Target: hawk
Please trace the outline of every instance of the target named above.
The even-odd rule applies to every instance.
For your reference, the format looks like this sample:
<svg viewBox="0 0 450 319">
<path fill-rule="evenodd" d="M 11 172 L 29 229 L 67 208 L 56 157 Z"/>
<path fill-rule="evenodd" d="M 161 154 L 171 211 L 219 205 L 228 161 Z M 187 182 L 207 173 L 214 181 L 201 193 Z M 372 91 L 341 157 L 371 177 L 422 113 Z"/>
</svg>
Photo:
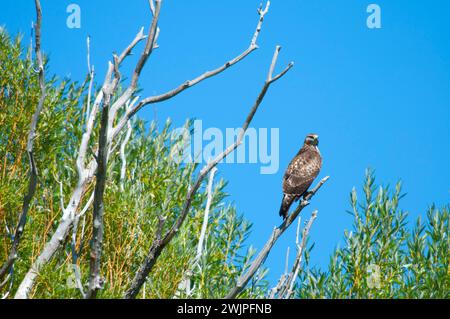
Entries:
<svg viewBox="0 0 450 319">
<path fill-rule="evenodd" d="M 308 189 L 319 173 L 322 163 L 322 159 L 318 147 L 319 142 L 317 134 L 308 134 L 305 139 L 304 144 L 297 154 L 290 163 L 283 178 L 283 193 L 284 193 L 279 214 L 285 219 L 286 219 L 289 209 L 293 202 L 298 200 L 303 196 L 307 194 Z"/>
</svg>

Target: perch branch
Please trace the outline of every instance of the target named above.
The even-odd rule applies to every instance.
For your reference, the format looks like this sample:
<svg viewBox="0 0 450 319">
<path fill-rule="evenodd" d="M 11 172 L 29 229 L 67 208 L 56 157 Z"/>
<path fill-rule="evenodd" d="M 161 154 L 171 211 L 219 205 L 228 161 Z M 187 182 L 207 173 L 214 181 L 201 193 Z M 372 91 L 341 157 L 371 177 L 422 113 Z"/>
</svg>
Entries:
<svg viewBox="0 0 450 319">
<path fill-rule="evenodd" d="M 235 287 L 233 287 L 225 298 L 228 299 L 232 299 L 236 297 L 246 286 L 249 281 L 265 261 L 275 243 L 278 239 L 292 223 L 303 209 L 305 207 L 309 205 L 309 201 L 316 193 L 320 188 L 329 178 L 329 176 L 326 176 L 302 199 L 300 203 L 297 207 L 283 222 L 280 226 L 275 228 L 272 233 L 265 245 L 246 272 L 240 276 Z"/>
</svg>

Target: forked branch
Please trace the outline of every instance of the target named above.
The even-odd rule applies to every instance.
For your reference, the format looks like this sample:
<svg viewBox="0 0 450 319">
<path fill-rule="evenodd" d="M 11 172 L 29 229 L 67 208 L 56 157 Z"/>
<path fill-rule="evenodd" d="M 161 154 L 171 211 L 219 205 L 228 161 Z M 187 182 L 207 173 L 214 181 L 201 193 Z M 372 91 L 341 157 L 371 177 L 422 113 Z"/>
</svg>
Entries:
<svg viewBox="0 0 450 319">
<path fill-rule="evenodd" d="M 148 97 L 143 99 L 132 108 L 124 114 L 112 132 L 113 136 L 117 135 L 125 125 L 130 118 L 146 105 L 162 102 L 174 97 L 189 88 L 209 78 L 219 74 L 242 60 L 255 50 L 258 49 L 257 40 L 260 33 L 265 15 L 268 13 L 270 5 L 270 1 L 267 2 L 263 11 L 261 7 L 258 11 L 259 17 L 258 23 L 248 48 L 240 54 L 219 67 L 211 71 L 208 71 L 193 79 L 186 81 L 177 87 L 165 93 L 159 95 Z M 155 14 L 157 14 L 157 10 L 155 8 Z"/>
<path fill-rule="evenodd" d="M 305 207 L 309 205 L 309 201 L 316 193 L 320 188 L 329 178 L 329 176 L 326 176 L 303 198 L 293 213 L 289 214 L 288 216 L 280 226 L 275 228 L 272 233 L 265 245 L 246 272 L 240 276 L 235 287 L 233 287 L 225 298 L 228 299 L 232 299 L 238 296 L 239 293 L 245 288 L 247 284 L 256 272 L 261 266 L 264 262 L 269 254 L 272 248 L 278 239 L 293 222 L 299 214 Z"/>
</svg>

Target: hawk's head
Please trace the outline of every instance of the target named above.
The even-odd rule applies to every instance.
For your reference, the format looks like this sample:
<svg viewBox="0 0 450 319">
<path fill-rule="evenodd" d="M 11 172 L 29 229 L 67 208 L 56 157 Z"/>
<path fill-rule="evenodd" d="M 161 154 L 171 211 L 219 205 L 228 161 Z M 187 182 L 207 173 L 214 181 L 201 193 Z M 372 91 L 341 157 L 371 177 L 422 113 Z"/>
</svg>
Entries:
<svg viewBox="0 0 450 319">
<path fill-rule="evenodd" d="M 319 135 L 311 133 L 306 136 L 305 141 L 304 143 L 308 145 L 314 146 L 318 146 L 319 143 L 318 136 Z"/>
</svg>

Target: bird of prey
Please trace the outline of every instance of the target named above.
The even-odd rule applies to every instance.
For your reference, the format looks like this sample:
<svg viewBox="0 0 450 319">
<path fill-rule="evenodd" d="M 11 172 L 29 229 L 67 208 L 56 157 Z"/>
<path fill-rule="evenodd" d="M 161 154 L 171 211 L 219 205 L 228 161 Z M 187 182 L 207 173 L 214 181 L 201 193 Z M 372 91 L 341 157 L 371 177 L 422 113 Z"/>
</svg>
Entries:
<svg viewBox="0 0 450 319">
<path fill-rule="evenodd" d="M 317 134 L 308 134 L 305 139 L 304 144 L 297 154 L 290 163 L 283 178 L 283 193 L 284 193 L 279 214 L 285 219 L 286 219 L 289 209 L 293 202 L 298 200 L 303 196 L 307 194 L 308 189 L 319 173 L 322 163 L 322 159 L 318 147 L 319 142 Z"/>
</svg>

